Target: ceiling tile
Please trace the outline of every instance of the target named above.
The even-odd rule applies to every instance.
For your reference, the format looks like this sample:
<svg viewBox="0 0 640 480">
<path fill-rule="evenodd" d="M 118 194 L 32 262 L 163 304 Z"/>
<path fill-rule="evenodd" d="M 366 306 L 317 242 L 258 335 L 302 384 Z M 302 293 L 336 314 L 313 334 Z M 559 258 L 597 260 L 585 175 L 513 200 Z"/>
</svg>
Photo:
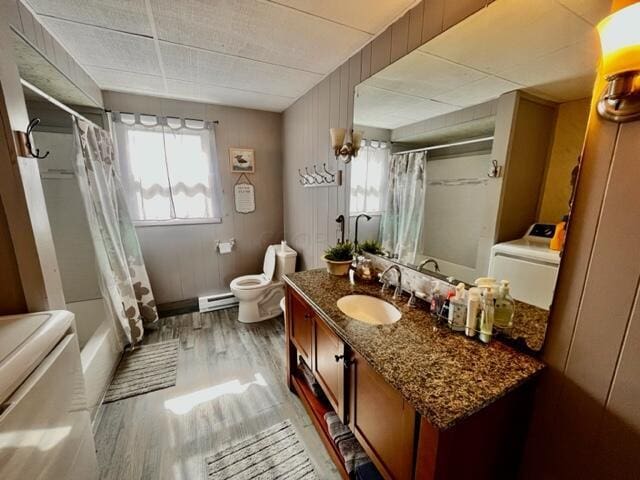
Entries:
<svg viewBox="0 0 640 480">
<path fill-rule="evenodd" d="M 280 112 L 293 103 L 294 99 L 258 93 L 248 92 L 207 85 L 202 85 L 188 82 L 173 80 L 168 80 L 168 96 L 177 98 L 209 103 Z"/>
<path fill-rule="evenodd" d="M 505 93 L 521 88 L 522 86 L 517 84 L 497 77 L 489 76 L 446 93 L 435 97 L 435 100 L 464 107 L 476 105 L 496 98 Z"/>
<path fill-rule="evenodd" d="M 161 54 L 165 71 L 167 78 L 202 84 L 224 87 L 295 98 L 303 94 L 322 79 L 321 75 L 288 68 L 256 61 L 168 43 L 161 42 Z"/>
<path fill-rule="evenodd" d="M 426 98 L 432 98 L 438 95 L 455 89 L 463 85 L 485 78 L 487 75 L 476 70 L 418 51 L 410 55 L 406 55 L 368 80 L 367 84 L 376 87 Z"/>
<path fill-rule="evenodd" d="M 44 22 L 54 35 L 83 67 L 96 66 L 131 72 L 148 74 L 161 76 L 161 72 L 154 45 L 154 41 L 149 38 L 117 32 L 67 21 L 44 17 Z"/>
<path fill-rule="evenodd" d="M 384 128 L 394 128 L 460 109 L 457 106 L 381 89 L 365 84 L 358 85 L 355 101 L 354 114 L 354 123 L 361 125 L 372 126 Z"/>
<path fill-rule="evenodd" d="M 590 40 L 593 30 L 590 24 L 553 0 L 538 0 L 534 2 L 522 0 L 501 0 L 492 3 L 486 8 L 440 35 L 421 47 L 420 51 L 427 52 L 476 69 L 501 76 L 505 71 L 513 70 L 513 66 L 526 64 L 531 58 L 538 58 L 551 54 L 561 48 Z"/>
<path fill-rule="evenodd" d="M 194 0 L 182 0 L 178 9 L 174 0 L 150 0 L 158 33 L 160 39 L 183 45 L 194 46 L 210 50 L 323 74 L 329 73 L 339 63 L 365 44 L 370 39 L 371 35 L 287 8 L 276 4 L 251 0 L 237 0 L 233 1 L 213 0 L 205 2 Z"/>
<path fill-rule="evenodd" d="M 106 68 L 90 66 L 86 68 L 87 72 L 91 75 L 101 89 L 108 90 L 133 92 L 156 93 L 160 94 L 165 92 L 163 77 L 110 69 Z"/>
<path fill-rule="evenodd" d="M 608 16 L 611 11 L 611 0 L 558 0 L 558 2 L 562 4 L 589 22 L 594 26 L 607 16 Z"/>
<path fill-rule="evenodd" d="M 146 10 L 144 0 L 26 0 L 37 14 L 46 15 L 121 31 L 151 36 L 152 32 Z"/>
<path fill-rule="evenodd" d="M 385 2 L 372 2 L 368 0 L 324 0 L 320 1 L 314 0 L 269 0 L 273 3 L 281 4 L 302 11 L 373 34 L 377 33 L 384 29 L 390 22 L 416 3 L 416 0 L 385 0 Z"/>
</svg>

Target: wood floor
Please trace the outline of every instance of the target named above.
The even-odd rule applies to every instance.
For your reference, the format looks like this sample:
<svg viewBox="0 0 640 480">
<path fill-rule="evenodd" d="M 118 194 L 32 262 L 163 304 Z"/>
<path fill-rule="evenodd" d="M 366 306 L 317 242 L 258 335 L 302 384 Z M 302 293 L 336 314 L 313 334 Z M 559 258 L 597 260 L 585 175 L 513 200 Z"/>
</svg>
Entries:
<svg viewBox="0 0 640 480">
<path fill-rule="evenodd" d="M 340 478 L 300 402 L 285 386 L 284 359 L 284 329 L 282 317 L 252 325 L 245 325 L 236 321 L 237 308 L 214 312 L 180 315 L 163 319 L 159 330 L 147 334 L 145 344 L 176 338 L 180 339 L 177 386 L 104 405 L 101 412 L 96 434 L 96 446 L 102 479 L 116 480 L 161 479 L 192 480 L 206 479 L 205 458 L 217 451 L 286 419 L 290 419 L 298 431 L 320 478 L 335 479 Z"/>
</svg>

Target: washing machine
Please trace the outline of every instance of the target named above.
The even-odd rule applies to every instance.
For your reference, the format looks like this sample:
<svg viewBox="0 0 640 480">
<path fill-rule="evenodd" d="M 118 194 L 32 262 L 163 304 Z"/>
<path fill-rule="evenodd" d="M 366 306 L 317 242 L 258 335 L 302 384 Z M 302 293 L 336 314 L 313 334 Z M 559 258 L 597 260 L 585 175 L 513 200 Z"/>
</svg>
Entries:
<svg viewBox="0 0 640 480">
<path fill-rule="evenodd" d="M 504 279 L 510 281 L 510 292 L 514 299 L 545 309 L 549 309 L 553 298 L 560 260 L 560 252 L 549 249 L 550 242 L 555 232 L 555 225 L 543 224 L 533 224 L 522 238 L 497 244 L 492 247 L 489 268 L 489 276 L 500 280 Z"/>
</svg>

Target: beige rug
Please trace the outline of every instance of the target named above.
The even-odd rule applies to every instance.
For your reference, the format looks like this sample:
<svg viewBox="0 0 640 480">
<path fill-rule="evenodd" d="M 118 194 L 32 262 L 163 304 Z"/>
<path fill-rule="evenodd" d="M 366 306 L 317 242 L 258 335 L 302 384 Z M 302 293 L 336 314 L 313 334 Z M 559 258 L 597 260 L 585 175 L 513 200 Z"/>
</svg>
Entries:
<svg viewBox="0 0 640 480">
<path fill-rule="evenodd" d="M 104 398 L 104 404 L 162 389 L 174 386 L 176 382 L 179 339 L 163 342 L 140 346 L 124 355 L 118 367 L 115 375 Z"/>
<path fill-rule="evenodd" d="M 288 419 L 265 430 L 246 440 L 236 444 L 206 459 L 209 480 L 247 480 L 251 479 L 266 480 L 280 479 L 285 480 L 313 480 L 317 479 L 314 469 L 294 428 Z"/>
</svg>

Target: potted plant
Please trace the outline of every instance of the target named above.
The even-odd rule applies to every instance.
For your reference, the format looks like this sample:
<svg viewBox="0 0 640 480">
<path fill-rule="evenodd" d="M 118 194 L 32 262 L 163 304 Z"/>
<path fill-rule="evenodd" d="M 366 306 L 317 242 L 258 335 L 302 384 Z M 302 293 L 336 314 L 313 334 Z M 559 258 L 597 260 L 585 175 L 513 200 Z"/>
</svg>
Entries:
<svg viewBox="0 0 640 480">
<path fill-rule="evenodd" d="M 359 243 L 358 248 L 358 252 L 361 253 L 365 252 L 378 255 L 383 254 L 382 246 L 378 241 L 374 240 L 366 240 L 361 243 Z"/>
<path fill-rule="evenodd" d="M 350 264 L 352 263 L 354 251 L 354 245 L 349 241 L 339 243 L 325 250 L 325 254 L 322 258 L 325 262 L 327 266 L 327 271 L 333 275 L 342 276 L 348 273 Z"/>
</svg>

